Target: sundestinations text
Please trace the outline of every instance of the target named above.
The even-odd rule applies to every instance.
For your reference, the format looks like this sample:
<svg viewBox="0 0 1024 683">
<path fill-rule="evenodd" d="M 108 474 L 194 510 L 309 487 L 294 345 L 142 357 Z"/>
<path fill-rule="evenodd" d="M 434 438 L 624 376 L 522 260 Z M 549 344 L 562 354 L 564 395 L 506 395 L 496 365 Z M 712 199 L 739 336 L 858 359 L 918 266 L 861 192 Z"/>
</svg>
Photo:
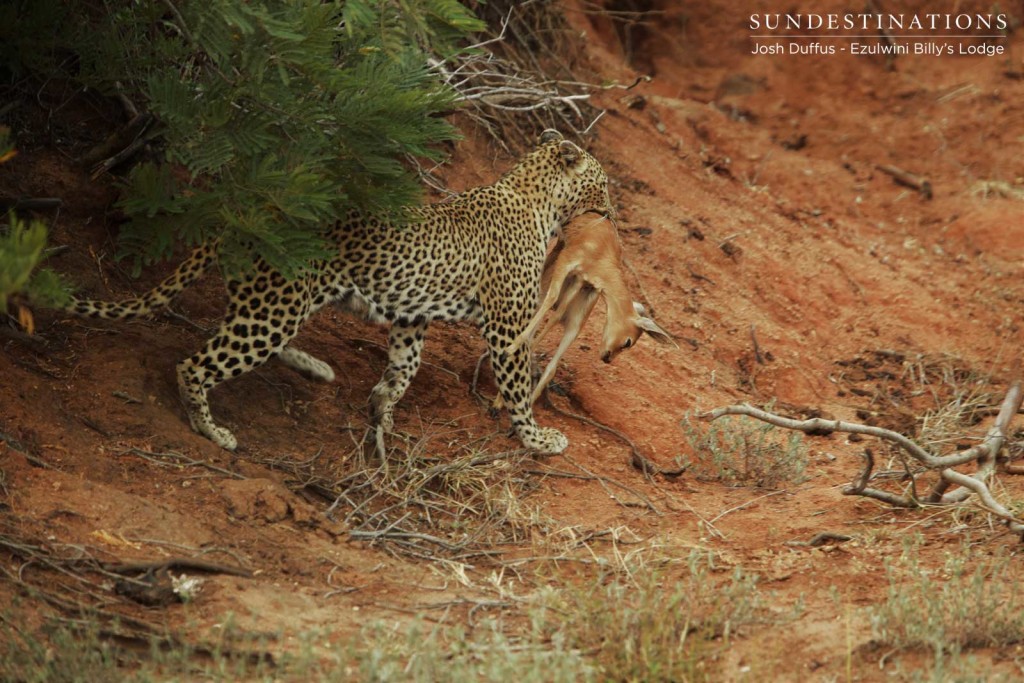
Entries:
<svg viewBox="0 0 1024 683">
<path fill-rule="evenodd" d="M 801 14 L 785 14 L 759 13 L 749 15 L 749 28 L 753 31 L 765 30 L 769 31 L 784 30 L 794 31 L 811 30 L 839 31 L 843 30 L 914 31 L 936 31 L 1009 30 L 1009 20 L 1006 14 L 948 14 L 928 13 L 916 15 L 873 13 L 819 14 L 815 13 Z"/>
</svg>

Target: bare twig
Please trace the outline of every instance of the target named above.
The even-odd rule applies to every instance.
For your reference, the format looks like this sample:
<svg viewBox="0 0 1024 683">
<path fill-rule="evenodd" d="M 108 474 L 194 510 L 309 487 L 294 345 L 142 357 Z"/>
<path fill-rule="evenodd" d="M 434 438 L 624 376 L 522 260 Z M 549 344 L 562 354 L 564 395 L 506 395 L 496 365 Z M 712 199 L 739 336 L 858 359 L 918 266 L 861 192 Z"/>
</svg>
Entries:
<svg viewBox="0 0 1024 683">
<path fill-rule="evenodd" d="M 826 545 L 846 542 L 853 539 L 851 536 L 834 532 L 829 532 L 820 532 L 811 537 L 808 541 L 803 541 L 793 540 L 785 542 L 785 545 L 790 546 L 820 547 Z"/>
<path fill-rule="evenodd" d="M 103 159 L 116 158 L 122 160 L 128 156 L 123 153 L 134 144 L 140 140 L 142 135 L 153 119 L 150 113 L 134 114 L 132 119 L 124 126 L 112 134 L 100 144 L 90 150 L 78 160 L 83 167 L 92 169 L 99 164 L 105 167 L 105 171 L 120 162 L 108 163 Z"/>
<path fill-rule="evenodd" d="M 115 95 L 122 105 L 128 115 L 134 117 L 139 114 L 138 110 L 134 103 L 127 96 L 124 92 L 123 84 L 119 81 L 115 81 Z"/>
<path fill-rule="evenodd" d="M 626 89 L 634 85 L 602 85 L 580 82 L 573 77 L 571 67 L 565 64 L 565 52 L 571 49 L 573 33 L 561 12 L 550 9 L 547 3 L 522 2 L 512 3 L 497 16 L 492 11 L 490 19 L 495 28 L 487 38 L 452 56 L 427 60 L 430 66 L 455 92 L 457 100 L 465 103 L 463 111 L 507 151 L 533 137 L 535 131 L 544 128 L 570 129 L 578 136 L 584 135 L 595 122 L 595 109 L 589 102 L 593 92 L 616 87 Z M 561 71 L 567 78 L 551 77 L 552 68 Z M 562 31 L 568 40 L 557 40 Z M 545 26 L 536 25 L 539 19 Z"/>
<path fill-rule="evenodd" d="M 689 264 L 685 264 L 689 274 L 693 279 L 700 281 L 704 281 L 713 286 L 715 285 L 715 282 L 710 278 L 693 270 L 693 269 Z"/>
<path fill-rule="evenodd" d="M 207 335 L 212 334 L 215 330 L 215 328 L 202 325 L 194 321 L 190 318 L 174 310 L 168 305 L 161 313 L 165 316 L 175 319 Z"/>
<path fill-rule="evenodd" d="M 707 523 L 711 524 L 734 512 L 744 509 L 763 499 L 782 494 L 789 494 L 788 490 L 783 489 L 770 492 L 757 497 L 737 506 L 728 509 L 720 513 Z"/>
<path fill-rule="evenodd" d="M 662 515 L 661 511 L 644 495 L 632 488 L 614 479 L 598 475 L 583 466 L 569 456 L 564 453 L 560 456 L 578 469 L 588 475 L 592 477 L 605 489 L 609 496 L 619 504 L 628 507 L 634 506 L 629 503 L 621 500 L 608 488 L 608 485 L 614 486 L 623 490 L 634 496 L 641 502 L 643 507 L 646 507 L 657 515 Z"/>
<path fill-rule="evenodd" d="M 972 454 L 978 459 L 979 467 L 973 477 L 985 482 L 994 475 L 997 455 L 1002 448 L 1009 432 L 1009 425 L 1015 415 L 1020 408 L 1024 394 L 1020 380 L 1013 382 L 1004 399 L 993 425 L 981 443 L 962 453 Z M 928 501 L 943 504 L 952 504 L 966 499 L 973 490 L 969 487 L 966 489 L 956 489 L 947 493 L 942 493 L 940 498 Z M 960 483 L 953 478 L 943 476 L 943 478 L 954 483 Z"/>
<path fill-rule="evenodd" d="M 134 140 L 126 147 L 116 154 L 98 164 L 92 169 L 91 177 L 94 181 L 113 168 L 117 166 L 138 152 L 144 146 L 146 142 L 144 138 L 140 137 Z"/>
<path fill-rule="evenodd" d="M 195 459 L 176 452 L 169 452 L 159 453 L 146 451 L 134 447 L 122 451 L 121 454 L 135 455 L 160 466 L 167 466 L 184 467 L 189 466 L 202 467 L 235 479 L 243 480 L 247 477 L 230 470 L 225 469 L 204 461 Z"/>
<path fill-rule="evenodd" d="M 368 531 L 354 530 L 349 533 L 350 537 L 356 539 L 376 540 L 382 538 L 416 540 L 420 540 L 435 544 L 447 550 L 457 550 L 461 548 L 433 535 L 421 533 L 404 531 L 400 529 L 395 529 L 390 528 L 379 531 Z"/>
<path fill-rule="evenodd" d="M 623 433 L 592 418 L 563 409 L 551 403 L 551 407 L 555 412 L 579 421 L 607 432 L 624 442 L 631 449 L 631 465 L 646 476 L 660 475 L 670 478 L 681 476 L 686 470 L 686 466 L 670 470 L 661 468 L 641 453 L 633 441 Z"/>
<path fill-rule="evenodd" d="M 10 209 L 16 211 L 41 211 L 46 210 L 59 209 L 63 203 L 63 199 L 59 198 L 22 198 L 0 197 L 0 208 Z"/>
<path fill-rule="evenodd" d="M 765 365 L 765 360 L 760 350 L 756 334 L 756 325 L 750 325 L 750 335 L 753 347 L 754 354 L 756 362 L 761 365 Z"/>
<path fill-rule="evenodd" d="M 8 447 L 17 452 L 32 464 L 45 469 L 54 469 L 54 466 L 34 455 L 30 452 L 28 447 L 12 436 L 0 431 L 0 442 L 5 443 Z"/>
<path fill-rule="evenodd" d="M 699 417 L 711 421 L 726 415 L 745 415 L 776 426 L 819 435 L 823 435 L 835 431 L 873 436 L 892 442 L 907 451 L 910 455 L 930 468 L 935 469 L 960 465 L 976 460 L 979 454 L 976 447 L 968 451 L 946 456 L 935 456 L 902 434 L 885 428 L 842 421 L 819 418 L 804 420 L 797 420 L 773 414 L 748 405 L 734 405 L 716 409 Z"/>
</svg>

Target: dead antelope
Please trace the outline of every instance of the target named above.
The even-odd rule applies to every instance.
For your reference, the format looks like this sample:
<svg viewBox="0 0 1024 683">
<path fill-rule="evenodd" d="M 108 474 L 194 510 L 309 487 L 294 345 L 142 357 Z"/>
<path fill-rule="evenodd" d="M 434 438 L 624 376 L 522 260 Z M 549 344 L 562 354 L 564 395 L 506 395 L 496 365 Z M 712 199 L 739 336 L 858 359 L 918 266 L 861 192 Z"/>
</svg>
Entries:
<svg viewBox="0 0 1024 683">
<path fill-rule="evenodd" d="M 522 332 L 507 349 L 510 354 L 524 344 L 530 343 L 549 309 L 554 312 L 535 339 L 543 339 L 558 321 L 564 328 L 563 337 L 537 384 L 531 398 L 531 403 L 537 399 L 552 377 L 562 356 L 577 337 L 600 297 L 605 300 L 606 318 L 600 356 L 608 364 L 623 350 L 632 347 L 645 331 L 659 343 L 676 346 L 673 338 L 650 318 L 646 317 L 643 305 L 633 301 L 622 273 L 622 247 L 613 223 L 602 216 L 596 219 L 581 217 L 564 227 L 564 241 L 550 253 L 544 265 L 542 281 L 543 300 L 536 313 Z M 502 404 L 500 395 L 495 399 L 494 408 L 500 408 Z"/>
</svg>

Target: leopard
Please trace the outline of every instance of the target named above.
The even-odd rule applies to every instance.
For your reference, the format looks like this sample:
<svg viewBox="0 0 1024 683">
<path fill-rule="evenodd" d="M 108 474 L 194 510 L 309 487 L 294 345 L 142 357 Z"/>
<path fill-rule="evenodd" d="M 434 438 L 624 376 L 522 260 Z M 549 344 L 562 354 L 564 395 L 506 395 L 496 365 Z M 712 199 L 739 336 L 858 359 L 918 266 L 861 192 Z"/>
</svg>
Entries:
<svg viewBox="0 0 1024 683">
<path fill-rule="evenodd" d="M 177 364 L 177 385 L 191 428 L 224 449 L 234 451 L 239 443 L 232 431 L 214 421 L 207 394 L 217 386 L 263 365 L 273 357 L 310 378 L 333 383 L 336 374 L 330 364 L 290 345 L 304 322 L 328 303 L 367 321 L 388 326 L 387 365 L 368 399 L 370 423 L 385 433 L 394 432 L 394 410 L 418 371 L 428 324 L 437 321 L 467 321 L 479 327 L 489 352 L 498 389 L 507 410 L 512 431 L 526 448 L 544 454 L 560 454 L 570 442 L 558 429 L 538 426 L 532 410 L 533 375 L 528 345 L 507 353 L 507 348 L 526 327 L 537 307 L 542 269 L 550 241 L 559 237 L 563 226 L 584 212 L 614 216 L 606 173 L 595 157 L 554 129 L 544 131 L 536 145 L 494 183 L 469 189 L 443 201 L 409 207 L 401 220 L 352 210 L 327 230 L 329 257 L 312 261 L 299 277 L 290 279 L 259 257 L 242 274 L 223 273 L 229 302 L 219 328 L 200 350 Z M 155 314 L 219 261 L 216 238 L 197 246 L 172 274 L 144 295 L 118 302 L 73 298 L 65 310 L 81 317 L 126 320 Z"/>
</svg>

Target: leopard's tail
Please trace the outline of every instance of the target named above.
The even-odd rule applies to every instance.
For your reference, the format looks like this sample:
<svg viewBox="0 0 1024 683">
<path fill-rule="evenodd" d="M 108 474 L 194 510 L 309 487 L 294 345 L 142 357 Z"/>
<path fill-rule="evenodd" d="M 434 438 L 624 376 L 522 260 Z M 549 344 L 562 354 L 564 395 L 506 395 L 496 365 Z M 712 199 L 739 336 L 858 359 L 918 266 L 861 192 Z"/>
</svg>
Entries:
<svg viewBox="0 0 1024 683">
<path fill-rule="evenodd" d="M 199 247 L 168 277 L 155 288 L 138 297 L 119 302 L 112 302 L 75 298 L 65 307 L 66 311 L 77 315 L 94 318 L 127 320 L 149 315 L 165 307 L 182 291 L 201 277 L 216 262 L 217 242 L 211 241 Z"/>
</svg>

